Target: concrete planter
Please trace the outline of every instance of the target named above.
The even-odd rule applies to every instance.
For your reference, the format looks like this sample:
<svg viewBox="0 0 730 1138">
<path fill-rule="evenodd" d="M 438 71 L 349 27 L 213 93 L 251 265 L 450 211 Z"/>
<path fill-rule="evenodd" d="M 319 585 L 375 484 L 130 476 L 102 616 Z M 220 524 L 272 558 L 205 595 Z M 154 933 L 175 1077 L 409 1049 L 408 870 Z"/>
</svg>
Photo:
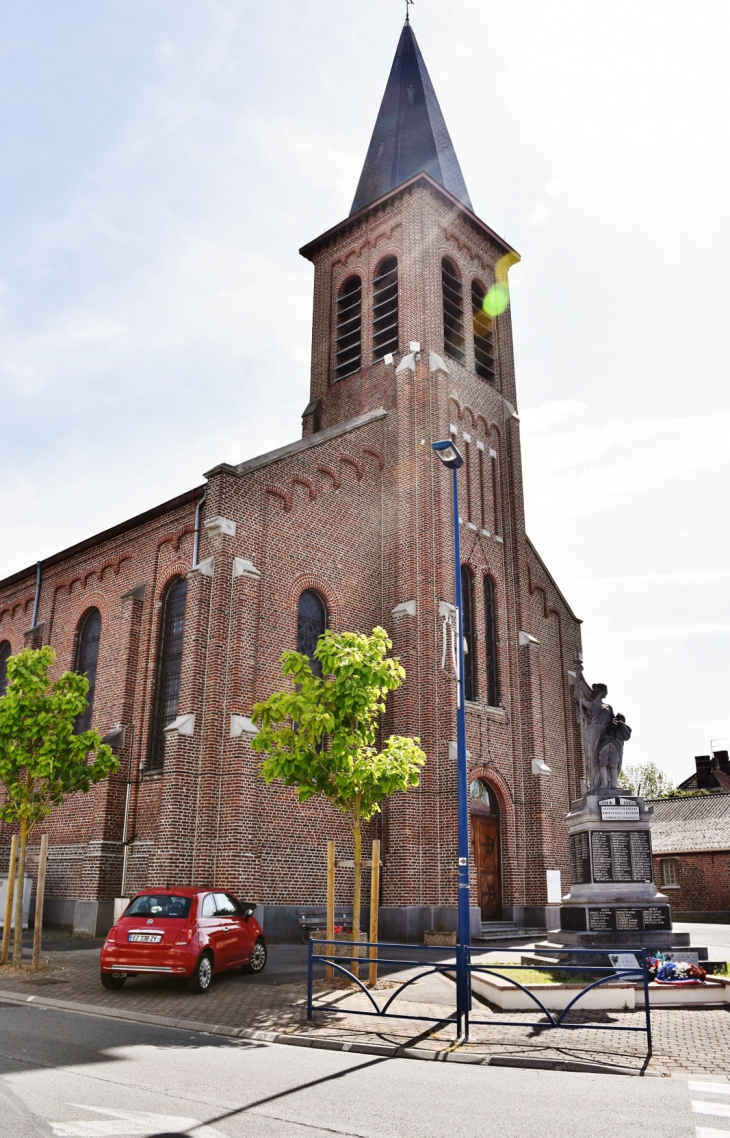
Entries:
<svg viewBox="0 0 730 1138">
<path fill-rule="evenodd" d="M 454 947 L 456 944 L 456 932 L 442 931 L 432 931 L 428 930 L 424 932 L 423 941 L 424 945 L 428 946 L 447 947 Z"/>
<path fill-rule="evenodd" d="M 524 992 L 501 977 L 472 973 L 472 988 L 475 993 L 492 1004 L 506 1011 L 531 1011 L 540 1012 L 538 1005 Z M 577 1009 L 592 1010 L 604 1009 L 611 1010 L 633 1010 L 636 1006 L 636 994 L 634 984 L 612 984 L 593 989 L 580 999 Z M 581 990 L 579 985 L 543 984 L 532 984 L 528 987 L 549 1011 L 560 1011 L 567 1007 Z"/>
</svg>

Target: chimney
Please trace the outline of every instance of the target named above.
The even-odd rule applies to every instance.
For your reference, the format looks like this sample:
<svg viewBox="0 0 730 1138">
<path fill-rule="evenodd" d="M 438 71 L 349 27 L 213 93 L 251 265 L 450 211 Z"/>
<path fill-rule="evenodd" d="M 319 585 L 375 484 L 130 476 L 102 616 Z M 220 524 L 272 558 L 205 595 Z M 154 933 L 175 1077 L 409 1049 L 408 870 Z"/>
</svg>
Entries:
<svg viewBox="0 0 730 1138">
<path fill-rule="evenodd" d="M 711 763 L 711 759 L 709 755 L 695 756 L 696 770 L 696 784 L 698 789 L 709 789 L 716 784 L 712 774 Z"/>
</svg>

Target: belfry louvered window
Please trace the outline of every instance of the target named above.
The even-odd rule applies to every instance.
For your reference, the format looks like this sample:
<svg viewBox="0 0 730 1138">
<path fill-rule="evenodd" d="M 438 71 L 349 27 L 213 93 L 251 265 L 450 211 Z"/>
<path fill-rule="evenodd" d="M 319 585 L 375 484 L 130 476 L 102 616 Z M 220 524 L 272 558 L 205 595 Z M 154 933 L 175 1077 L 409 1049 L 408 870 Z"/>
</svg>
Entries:
<svg viewBox="0 0 730 1138">
<path fill-rule="evenodd" d="M 473 701 L 476 697 L 475 627 L 474 614 L 474 599 L 473 576 L 471 571 L 467 565 L 461 565 L 462 616 L 462 628 L 464 659 L 464 699 Z"/>
<path fill-rule="evenodd" d="M 362 284 L 360 276 L 351 276 L 342 286 L 337 301 L 337 319 L 335 353 L 335 380 L 341 380 L 361 369 L 362 314 Z"/>
<path fill-rule="evenodd" d="M 387 353 L 395 353 L 398 349 L 399 338 L 398 329 L 398 265 L 396 257 L 389 257 L 380 264 L 373 282 L 373 357 L 376 361 L 382 359 Z"/>
<path fill-rule="evenodd" d="M 312 671 L 321 676 L 321 667 L 318 660 L 314 660 L 314 653 L 319 639 L 323 634 L 327 626 L 327 610 L 324 602 L 320 595 L 313 590 L 307 589 L 300 595 L 298 605 L 297 634 L 297 651 L 308 656 L 311 662 Z"/>
<path fill-rule="evenodd" d="M 7 687 L 7 663 L 11 653 L 11 646 L 9 642 L 5 641 L 0 644 L 0 697 L 5 694 Z"/>
<path fill-rule="evenodd" d="M 472 281 L 472 311 L 475 363 L 475 370 L 479 376 L 493 383 L 496 381 L 495 359 L 493 333 L 493 321 L 484 310 L 483 306 L 486 292 L 479 282 Z"/>
<path fill-rule="evenodd" d="M 74 734 L 80 734 L 90 729 L 92 720 L 101 630 L 101 615 L 98 609 L 92 607 L 85 615 L 78 634 L 75 666 L 74 670 L 87 678 L 88 686 L 86 709 L 75 718 Z"/>
<path fill-rule="evenodd" d="M 497 645 L 497 633 L 496 610 L 495 587 L 493 579 L 489 576 L 484 576 L 485 649 L 486 655 L 487 702 L 492 707 L 499 706 L 499 679 Z"/>
<path fill-rule="evenodd" d="M 451 261 L 444 257 L 442 265 L 443 311 L 444 338 L 445 353 L 461 363 L 465 361 L 464 341 L 463 298 L 462 282 L 455 267 Z"/>
<path fill-rule="evenodd" d="M 163 598 L 159 634 L 159 641 L 150 754 L 148 765 L 150 769 L 161 769 L 164 761 L 165 739 L 164 729 L 177 718 L 184 634 L 187 582 L 185 578 L 175 577 L 168 585 Z"/>
</svg>

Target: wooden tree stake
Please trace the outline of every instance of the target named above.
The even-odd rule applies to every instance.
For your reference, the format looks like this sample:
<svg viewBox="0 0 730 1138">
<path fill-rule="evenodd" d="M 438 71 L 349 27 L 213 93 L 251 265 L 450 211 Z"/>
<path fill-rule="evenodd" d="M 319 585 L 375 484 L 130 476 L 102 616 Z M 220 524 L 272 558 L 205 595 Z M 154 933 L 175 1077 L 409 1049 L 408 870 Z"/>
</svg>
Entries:
<svg viewBox="0 0 730 1138">
<path fill-rule="evenodd" d="M 369 972 L 369 986 L 374 986 L 377 981 L 377 949 L 376 945 L 378 938 L 378 919 L 380 872 L 380 841 L 376 839 L 372 844 L 371 883 L 370 894 L 370 917 L 369 938 L 371 945 L 369 952 L 370 957 Z"/>
<path fill-rule="evenodd" d="M 329 942 L 334 940 L 335 891 L 335 843 L 333 839 L 327 842 L 327 904 L 326 927 L 326 938 Z M 326 965 L 326 978 L 331 981 L 334 977 L 334 968 L 330 965 Z M 334 945 L 328 945 L 326 955 L 334 955 Z"/>
<path fill-rule="evenodd" d="M 41 839 L 36 898 L 32 962 L 32 969 L 36 971 L 39 967 L 41 944 L 43 907 L 48 845 L 48 834 L 43 834 Z"/>
<path fill-rule="evenodd" d="M 7 964 L 9 951 L 10 929 L 12 917 L 18 839 L 17 835 L 13 835 L 11 839 L 9 866 L 2 940 L 2 947 L 0 953 L 0 964 Z"/>
</svg>

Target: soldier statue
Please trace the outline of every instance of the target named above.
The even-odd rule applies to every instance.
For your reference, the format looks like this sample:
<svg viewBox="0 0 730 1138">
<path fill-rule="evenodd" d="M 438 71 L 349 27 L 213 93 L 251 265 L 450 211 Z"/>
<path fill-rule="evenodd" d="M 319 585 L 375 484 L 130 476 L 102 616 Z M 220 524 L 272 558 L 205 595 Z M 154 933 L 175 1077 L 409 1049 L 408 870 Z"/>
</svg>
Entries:
<svg viewBox="0 0 730 1138">
<path fill-rule="evenodd" d="M 571 679 L 576 707 L 576 718 L 582 729 L 582 733 L 585 773 L 589 794 L 600 788 L 612 789 L 617 787 L 622 764 L 624 743 L 631 735 L 631 730 L 626 723 L 624 715 L 615 715 L 612 707 L 604 701 L 608 691 L 606 684 L 588 684 L 584 677 L 581 661 L 576 664 L 575 674 Z"/>
</svg>

